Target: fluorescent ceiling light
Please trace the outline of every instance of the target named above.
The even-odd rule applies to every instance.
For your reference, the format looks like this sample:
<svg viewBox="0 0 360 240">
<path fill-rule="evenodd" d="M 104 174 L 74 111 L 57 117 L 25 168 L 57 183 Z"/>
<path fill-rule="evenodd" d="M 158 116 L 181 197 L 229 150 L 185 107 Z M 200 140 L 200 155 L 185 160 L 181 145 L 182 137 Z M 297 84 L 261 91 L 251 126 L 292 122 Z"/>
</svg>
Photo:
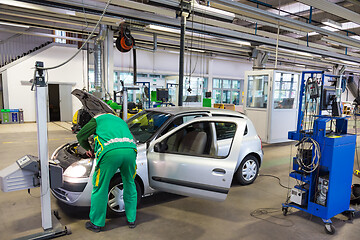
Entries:
<svg viewBox="0 0 360 240">
<path fill-rule="evenodd" d="M 0 25 L 12 26 L 17 27 L 25 28 L 29 28 L 29 26 L 20 24 L 9 23 L 0 21 Z"/>
<path fill-rule="evenodd" d="M 300 3 L 296 2 L 298 3 L 287 4 L 289 5 L 284 5 L 280 7 L 280 10 L 284 11 L 289 12 L 289 13 L 281 12 L 279 14 L 279 10 L 275 9 L 271 9 L 267 11 L 277 14 L 278 14 L 281 16 L 287 16 L 290 14 L 288 13 L 296 14 L 297 13 L 307 11 L 310 9 L 310 6 L 306 5 L 302 3 Z"/>
<path fill-rule="evenodd" d="M 251 43 L 249 42 L 237 40 L 229 39 L 227 39 L 224 41 L 237 44 L 242 45 L 251 46 Z M 225 40 L 220 40 L 223 41 Z"/>
<path fill-rule="evenodd" d="M 146 28 L 153 30 L 155 30 L 167 32 L 173 33 L 180 34 L 180 30 L 167 27 L 165 27 L 157 25 L 150 24 L 149 26 L 148 24 Z"/>
<path fill-rule="evenodd" d="M 198 49 L 188 48 L 186 49 L 189 51 L 203 53 L 205 53 L 205 50 Z"/>
<path fill-rule="evenodd" d="M 50 12 L 63 14 L 67 15 L 71 15 L 75 16 L 75 11 L 65 10 L 53 7 L 40 6 L 35 4 L 27 3 L 19 1 L 11 0 L 0 0 L 0 4 L 2 4 L 16 7 L 30 9 L 34 10 Z"/>
<path fill-rule="evenodd" d="M 341 28 L 337 27 L 333 27 L 328 24 L 326 25 L 328 26 L 322 26 L 321 28 L 329 31 L 334 32 L 342 30 L 347 30 L 351 29 L 360 28 L 360 25 L 352 22 L 344 22 L 346 23 L 341 23 Z M 309 35 L 309 36 L 318 35 L 319 33 L 314 32 L 310 32 Z M 326 22 L 322 23 L 325 24 L 325 23 Z"/>
<path fill-rule="evenodd" d="M 279 50 L 291 53 L 298 55 L 309 57 L 314 57 L 314 55 L 306 52 L 302 52 L 294 50 L 284 49 L 280 48 Z"/>
<path fill-rule="evenodd" d="M 211 15 L 232 20 L 235 18 L 235 14 L 231 12 L 226 11 L 211 7 L 203 5 L 200 5 L 199 3 L 194 0 L 192 0 L 192 8 L 196 11 L 210 15 Z"/>
<path fill-rule="evenodd" d="M 342 30 L 340 29 L 342 29 L 342 24 L 337 22 L 330 19 L 324 19 L 322 22 L 322 24 L 338 29 Z"/>
<path fill-rule="evenodd" d="M 357 36 L 350 36 L 350 37 L 355 39 L 360 40 L 360 36 L 356 35 Z"/>
<path fill-rule="evenodd" d="M 216 37 L 204 35 L 204 34 L 195 33 L 186 31 L 185 34 L 191 36 L 193 36 L 201 38 L 211 39 L 228 42 L 238 44 L 240 45 L 251 46 L 251 43 L 246 41 L 242 41 L 233 39 L 220 39 Z M 180 30 L 172 28 L 160 26 L 158 25 L 149 24 L 151 25 L 147 25 L 146 28 L 151 30 L 162 31 L 171 33 L 180 34 Z"/>
<path fill-rule="evenodd" d="M 340 62 L 350 65 L 354 65 L 359 66 L 359 64 L 354 62 L 344 60 L 340 60 Z"/>
</svg>

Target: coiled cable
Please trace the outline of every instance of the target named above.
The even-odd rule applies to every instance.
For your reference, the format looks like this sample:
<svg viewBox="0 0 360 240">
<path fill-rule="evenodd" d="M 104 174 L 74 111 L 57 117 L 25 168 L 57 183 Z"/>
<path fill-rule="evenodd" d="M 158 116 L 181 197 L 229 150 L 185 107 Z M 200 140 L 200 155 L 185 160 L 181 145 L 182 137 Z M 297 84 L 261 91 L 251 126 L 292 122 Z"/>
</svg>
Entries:
<svg viewBox="0 0 360 240">
<path fill-rule="evenodd" d="M 297 145 L 301 144 L 302 145 L 298 147 L 297 154 L 297 161 L 302 170 L 307 173 L 311 173 L 316 170 L 319 165 L 320 160 L 321 156 L 320 146 L 318 142 L 317 142 L 313 139 L 309 137 L 303 137 L 305 138 L 301 139 Z M 314 153 L 312 157 L 312 161 L 310 163 L 306 163 L 304 157 L 304 150 L 309 150 L 311 149 Z M 312 143 L 312 147 L 309 149 L 304 149 L 304 143 Z"/>
</svg>

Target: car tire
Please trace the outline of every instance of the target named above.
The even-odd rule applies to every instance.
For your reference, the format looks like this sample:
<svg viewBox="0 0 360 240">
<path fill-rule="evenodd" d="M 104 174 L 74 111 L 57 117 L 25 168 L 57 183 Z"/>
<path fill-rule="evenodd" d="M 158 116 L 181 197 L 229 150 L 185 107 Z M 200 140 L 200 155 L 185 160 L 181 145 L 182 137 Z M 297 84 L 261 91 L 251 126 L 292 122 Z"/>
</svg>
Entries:
<svg viewBox="0 0 360 240">
<path fill-rule="evenodd" d="M 111 218 L 112 217 L 117 217 L 124 216 L 125 214 L 125 210 L 123 198 L 123 185 L 121 177 L 121 175 L 116 175 L 110 182 L 108 193 L 107 215 L 107 217 Z M 139 183 L 136 179 L 135 182 L 137 194 L 137 206 L 139 206 L 142 197 L 142 193 L 141 188 Z"/>
<path fill-rule="evenodd" d="M 240 184 L 243 185 L 248 185 L 254 182 L 258 175 L 259 167 L 258 159 L 253 155 L 247 155 L 242 161 L 238 168 L 238 169 L 235 173 L 235 177 Z"/>
</svg>

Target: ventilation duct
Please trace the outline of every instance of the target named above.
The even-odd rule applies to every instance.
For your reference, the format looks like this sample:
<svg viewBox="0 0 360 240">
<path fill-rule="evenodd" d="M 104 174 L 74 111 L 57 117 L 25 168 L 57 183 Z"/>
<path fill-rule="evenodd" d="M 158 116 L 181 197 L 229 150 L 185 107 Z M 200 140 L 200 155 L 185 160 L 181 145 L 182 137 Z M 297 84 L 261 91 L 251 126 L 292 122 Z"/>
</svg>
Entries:
<svg viewBox="0 0 360 240">
<path fill-rule="evenodd" d="M 95 91 L 94 95 L 100 98 L 102 97 L 102 90 L 103 74 L 102 70 L 103 66 L 103 45 L 106 35 L 106 25 L 100 25 L 100 27 L 99 34 L 95 40 L 94 45 L 94 74 L 95 72 L 94 83 Z"/>
</svg>

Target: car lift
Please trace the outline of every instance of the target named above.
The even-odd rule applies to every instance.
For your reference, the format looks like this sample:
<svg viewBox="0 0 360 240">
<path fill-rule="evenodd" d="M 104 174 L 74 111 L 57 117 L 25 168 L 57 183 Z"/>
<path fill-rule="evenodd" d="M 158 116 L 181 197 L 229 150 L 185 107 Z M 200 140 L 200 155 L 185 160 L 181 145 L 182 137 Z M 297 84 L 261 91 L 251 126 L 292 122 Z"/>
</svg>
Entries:
<svg viewBox="0 0 360 240">
<path fill-rule="evenodd" d="M 50 190 L 49 169 L 48 143 L 47 128 L 47 109 L 46 98 L 47 100 L 46 89 L 47 84 L 45 81 L 44 71 L 40 68 L 43 68 L 43 62 L 36 61 L 32 90 L 35 86 L 36 98 L 36 117 L 37 127 L 38 149 L 38 153 L 40 161 L 40 173 L 41 207 L 42 227 L 45 231 L 20 238 L 17 240 L 33 239 L 31 240 L 50 239 L 66 235 L 71 234 L 70 228 L 65 226 L 61 226 L 57 219 L 52 217 L 51 210 Z M 56 227 L 53 227 L 53 220 L 57 221 Z"/>
<path fill-rule="evenodd" d="M 286 215 L 289 207 L 293 207 L 321 218 L 325 224 L 325 230 L 327 234 L 335 234 L 335 229 L 332 224 L 331 218 L 340 213 L 346 214 L 351 221 L 354 216 L 354 209 L 350 208 L 350 200 L 355 148 L 356 144 L 356 135 L 347 134 L 347 129 L 348 121 L 346 117 L 341 117 L 341 112 L 335 111 L 341 92 L 340 84 L 342 79 L 341 76 L 327 76 L 322 72 L 310 71 L 302 73 L 302 77 L 299 102 L 299 107 L 297 131 L 289 132 L 287 137 L 292 140 L 297 140 L 298 152 L 297 156 L 293 158 L 293 163 L 291 175 L 289 176 L 297 180 L 297 185 L 291 189 L 290 196 L 282 206 L 283 215 Z M 321 115 L 325 99 L 324 84 L 324 77 L 330 77 L 330 79 L 337 79 L 336 85 L 331 96 L 332 102 L 332 116 Z M 308 106 L 312 108 L 314 114 L 310 117 L 310 124 L 306 118 L 306 113 Z M 330 131 L 333 121 L 335 121 L 335 132 L 328 132 L 327 123 L 330 123 Z M 307 144 L 311 148 L 306 148 L 303 144 Z M 310 165 L 311 161 L 316 165 Z M 304 127 L 307 123 L 309 128 Z M 315 149 L 319 151 L 317 155 Z M 303 166 L 312 166 L 307 168 Z M 311 118 L 315 118 L 312 122 Z M 333 114 L 337 112 L 340 114 Z"/>
</svg>

